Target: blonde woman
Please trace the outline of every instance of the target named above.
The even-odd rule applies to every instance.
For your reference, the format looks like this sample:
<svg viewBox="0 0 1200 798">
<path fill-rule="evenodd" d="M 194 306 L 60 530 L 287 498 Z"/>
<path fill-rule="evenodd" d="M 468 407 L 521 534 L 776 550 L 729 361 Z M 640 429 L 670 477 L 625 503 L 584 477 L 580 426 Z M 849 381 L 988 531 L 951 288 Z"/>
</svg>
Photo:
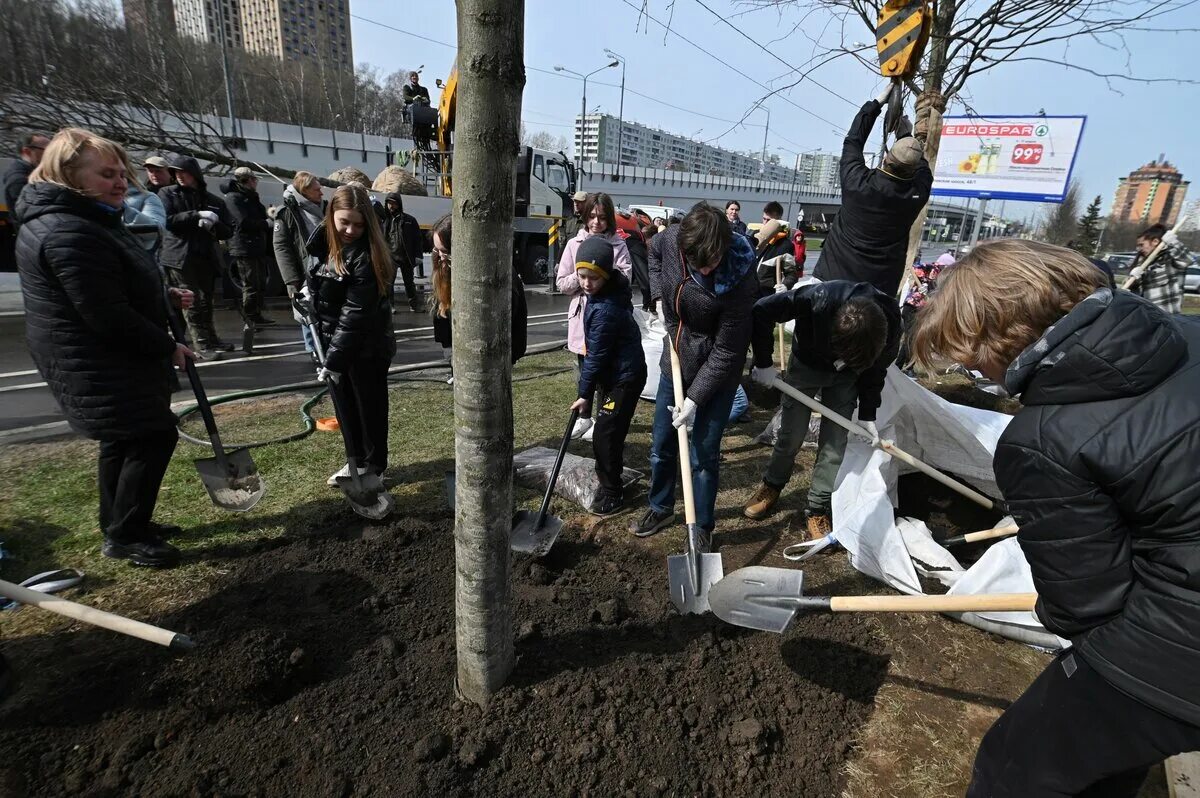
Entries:
<svg viewBox="0 0 1200 798">
<path fill-rule="evenodd" d="M 919 314 L 911 348 L 926 368 L 947 359 L 980 371 L 1020 397 L 1023 406 L 1001 436 L 994 459 L 995 477 L 1020 528 L 1018 540 L 1029 563 L 1038 596 L 1035 612 L 1046 628 L 1072 643 L 995 722 L 981 743 L 967 796 L 1135 796 L 1150 766 L 1173 754 L 1200 749 L 1200 495 L 1195 468 L 1200 456 L 1200 325 L 1173 316 L 1129 292 L 1110 290 L 1105 274 L 1072 250 L 1027 241 L 1009 240 L 981 245 L 943 274 L 938 290 Z"/>
<path fill-rule="evenodd" d="M 36 365 L 73 429 L 99 442 L 98 482 L 103 555 L 143 566 L 170 567 L 178 561 L 179 551 L 162 539 L 180 530 L 151 521 L 161 482 L 177 441 L 176 419 L 169 406 L 175 382 L 170 367 L 182 368 L 191 351 L 168 332 L 168 295 L 177 308 L 191 305 L 191 292 L 165 288 L 157 263 L 123 224 L 124 201 L 134 173 L 123 148 L 84 129 L 67 128 L 53 136 L 16 209 L 21 223 L 16 250 L 25 307 L 26 337 Z"/>
<path fill-rule="evenodd" d="M 318 261 L 310 269 L 307 283 L 325 358 L 324 366 L 318 369 L 318 378 L 331 384 L 338 394 L 342 428 L 360 468 L 381 476 L 386 469 L 388 452 L 388 412 L 387 373 L 396 348 L 392 324 L 392 286 L 395 274 L 392 260 L 368 191 L 358 186 L 343 185 L 332 194 L 322 228 L 310 241 L 308 250 Z M 349 476 L 349 464 L 330 477 L 327 484 L 336 485 L 337 476 Z"/>
</svg>

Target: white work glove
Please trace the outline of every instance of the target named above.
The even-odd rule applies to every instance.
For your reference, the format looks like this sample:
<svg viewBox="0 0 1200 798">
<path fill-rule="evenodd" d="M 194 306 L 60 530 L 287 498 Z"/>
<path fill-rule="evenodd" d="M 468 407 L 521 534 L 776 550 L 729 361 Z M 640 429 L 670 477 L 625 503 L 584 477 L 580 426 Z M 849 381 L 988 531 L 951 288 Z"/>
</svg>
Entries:
<svg viewBox="0 0 1200 798">
<path fill-rule="evenodd" d="M 676 428 L 686 425 L 687 429 L 691 430 L 694 424 L 697 408 L 696 402 L 686 397 L 681 408 L 668 407 L 672 414 L 672 425 Z"/>
<path fill-rule="evenodd" d="M 891 84 L 889 82 L 885 87 L 880 95 L 876 99 L 881 106 L 886 105 L 890 97 L 892 90 Z"/>
<path fill-rule="evenodd" d="M 774 381 L 779 375 L 778 369 L 772 365 L 765 367 L 753 367 L 751 371 L 751 379 L 756 383 L 765 387 L 771 387 Z"/>
<path fill-rule="evenodd" d="M 207 220 L 211 224 L 215 223 L 219 220 L 219 216 L 214 211 L 203 210 L 196 212 L 201 221 Z"/>
<path fill-rule="evenodd" d="M 329 385 L 334 385 L 338 384 L 341 378 L 341 374 L 323 367 L 317 369 L 317 380 L 325 383 Z"/>
<path fill-rule="evenodd" d="M 887 448 L 893 445 L 893 441 L 881 438 L 875 421 L 863 421 L 862 425 L 870 436 L 870 442 L 873 448 Z"/>
<path fill-rule="evenodd" d="M 207 231 L 211 230 L 215 223 L 207 218 L 202 218 L 198 220 L 198 224 L 201 229 Z"/>
<path fill-rule="evenodd" d="M 774 286 L 774 291 L 776 294 L 785 293 L 788 291 L 787 285 L 783 283 L 779 283 Z"/>
<path fill-rule="evenodd" d="M 1180 245 L 1180 241 L 1177 233 L 1173 230 L 1169 230 L 1163 235 L 1162 242 L 1168 247 L 1175 247 Z"/>
</svg>

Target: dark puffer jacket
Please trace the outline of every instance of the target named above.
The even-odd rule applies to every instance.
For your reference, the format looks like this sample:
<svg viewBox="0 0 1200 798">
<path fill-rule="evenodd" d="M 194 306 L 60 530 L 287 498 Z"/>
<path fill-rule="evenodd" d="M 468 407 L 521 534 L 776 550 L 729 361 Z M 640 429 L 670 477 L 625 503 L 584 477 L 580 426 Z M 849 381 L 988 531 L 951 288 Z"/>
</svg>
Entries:
<svg viewBox="0 0 1200 798">
<path fill-rule="evenodd" d="M 773 365 L 774 325 L 795 319 L 790 360 L 816 370 L 834 372 L 836 358 L 831 345 L 831 332 L 837 311 L 852 299 L 868 297 L 874 300 L 883 311 L 888 323 L 886 342 L 880 357 L 857 377 L 859 419 L 863 421 L 875 421 L 889 364 L 895 361 L 901 337 L 901 318 L 896 302 L 867 283 L 852 283 L 845 281 L 833 281 L 804 286 L 788 292 L 773 295 L 759 300 L 753 310 L 753 349 L 755 366 L 762 367 Z"/>
<path fill-rule="evenodd" d="M 829 234 L 825 239 L 814 275 L 823 280 L 847 280 L 853 282 L 868 282 L 890 296 L 896 296 L 906 264 L 909 233 L 913 223 L 930 196 L 934 177 L 924 157 L 911 177 L 901 178 L 866 166 L 864 148 L 882 106 L 875 100 L 870 100 L 860 110 L 844 140 L 840 168 L 842 204 Z"/>
<path fill-rule="evenodd" d="M 225 197 L 225 204 L 233 234 L 229 240 L 229 252 L 232 257 L 247 258 L 263 257 L 272 254 L 271 236 L 273 225 L 256 190 L 252 190 L 238 183 L 234 180 L 229 179 L 222 182 L 220 188 Z"/>
<path fill-rule="evenodd" d="M 649 262 L 652 298 L 661 302 L 660 311 L 667 330 L 660 365 L 661 373 L 671 375 L 670 342 L 677 344 L 686 396 L 701 407 L 719 391 L 733 388 L 739 383 L 751 337 L 751 311 L 757 295 L 754 251 L 745 237 L 732 234 L 730 247 L 722 263 L 707 280 L 691 270 L 684 260 L 678 244 L 679 225 L 673 225 L 652 238 L 649 248 Z"/>
<path fill-rule="evenodd" d="M 415 269 L 422 258 L 422 234 L 416 218 L 404 212 L 403 195 L 398 192 L 393 192 L 385 195 L 384 213 L 381 220 L 385 237 L 397 268 L 404 266 Z M 386 205 L 387 201 L 394 201 L 398 209 L 394 214 L 388 210 Z"/>
<path fill-rule="evenodd" d="M 1005 380 L 1009 392 L 1020 394 L 1024 406 L 1001 437 L 994 461 L 997 480 L 1020 528 L 1019 537 L 1038 591 L 1037 614 L 1048 629 L 1072 641 L 1081 657 L 1115 687 L 1165 714 L 1200 726 L 1200 482 L 1196 475 L 1200 452 L 1200 324 L 1171 316 L 1132 294 L 1101 289 L 1074 308 L 1010 366 Z"/>
<path fill-rule="evenodd" d="M 511 337 L 511 361 L 514 365 L 526 353 L 528 333 L 528 311 L 523 282 L 517 272 L 514 263 L 510 293 L 511 305 L 510 333 Z M 432 317 L 433 335 L 435 342 L 445 348 L 452 348 L 453 344 L 451 310 L 443 317 L 433 310 Z"/>
<path fill-rule="evenodd" d="M 175 426 L 176 419 L 169 406 L 174 379 L 169 360 L 177 344 L 168 332 L 167 307 L 160 270 L 138 240 L 124 229 L 121 210 L 109 210 L 73 191 L 51 183 L 37 183 L 24 190 L 18 210 L 22 223 L 17 242 L 17 254 L 25 311 L 26 336 L 35 364 L 74 430 L 97 440 L 129 439 Z"/>
<path fill-rule="evenodd" d="M 188 262 L 211 264 L 215 267 L 220 261 L 216 241 L 228 239 L 232 233 L 228 212 L 223 201 L 207 191 L 200 168 L 194 158 L 185 158 L 180 162 L 183 169 L 193 175 L 199 181 L 198 188 L 186 188 L 178 184 L 163 188 L 158 195 L 163 204 L 167 217 L 166 232 L 160 254 L 161 263 L 168 268 L 181 268 Z M 199 226 L 199 212 L 204 210 L 212 211 L 218 215 L 218 222 L 208 231 Z"/>
<path fill-rule="evenodd" d="M 614 270 L 601 291 L 588 298 L 583 317 L 586 352 L 578 381 L 579 397 L 591 399 L 597 387 L 607 390 L 618 384 L 635 382 L 644 386 L 647 374 L 639 327 L 633 315 L 632 288 L 627 278 L 618 271 Z"/>
<path fill-rule="evenodd" d="M 338 275 L 328 260 L 328 250 L 324 230 L 318 228 L 309 243 L 309 252 L 320 260 L 309 270 L 308 283 L 312 306 L 325 351 L 325 365 L 331 371 L 344 372 L 352 361 L 390 361 L 395 354 L 396 346 L 392 323 L 392 308 L 390 292 L 380 292 L 371 260 L 369 244 L 365 235 L 343 249 L 347 275 Z"/>
</svg>

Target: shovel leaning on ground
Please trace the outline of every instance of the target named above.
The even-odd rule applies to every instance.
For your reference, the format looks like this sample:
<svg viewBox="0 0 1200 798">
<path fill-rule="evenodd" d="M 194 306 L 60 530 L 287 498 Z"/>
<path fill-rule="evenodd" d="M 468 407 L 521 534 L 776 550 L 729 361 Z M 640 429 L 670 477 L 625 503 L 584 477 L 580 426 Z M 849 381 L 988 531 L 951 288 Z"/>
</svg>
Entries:
<svg viewBox="0 0 1200 798">
<path fill-rule="evenodd" d="M 222 444 L 211 406 L 204 389 L 194 362 L 191 358 L 185 358 L 185 368 L 195 396 L 214 454 L 213 458 L 202 458 L 195 460 L 196 469 L 213 503 L 220 508 L 236 512 L 244 512 L 253 508 L 265 494 L 265 484 L 247 448 L 240 448 L 226 451 Z M 170 308 L 168 312 L 173 333 L 178 343 L 185 340 L 184 328 L 178 313 Z"/>
<path fill-rule="evenodd" d="M 668 555 L 667 562 L 671 599 L 678 612 L 685 613 L 702 614 L 709 611 L 708 589 L 723 578 L 723 563 L 720 553 L 708 553 L 708 535 L 697 526 L 687 425 L 678 428 L 678 458 L 681 468 L 687 539 L 687 549 L 684 555 Z M 673 341 L 670 345 L 675 407 L 682 407 L 684 403 L 683 380 L 678 356 Z"/>
<path fill-rule="evenodd" d="M 336 478 L 337 485 L 344 495 L 355 513 L 372 520 L 381 520 L 391 513 L 395 505 L 394 498 L 388 493 L 379 476 L 370 472 L 361 474 L 346 428 L 345 419 L 335 385 L 330 382 L 328 392 L 343 440 L 347 462 L 348 476 Z M 309 329 L 313 342 L 316 355 L 321 367 L 325 368 L 325 353 L 318 328 L 309 309 L 298 297 L 293 297 L 293 307 Z"/>
<path fill-rule="evenodd" d="M 733 571 L 710 589 L 709 602 L 713 613 L 726 622 L 748 628 L 779 633 L 786 631 L 798 613 L 806 611 L 829 612 L 1020 612 L 1033 610 L 1038 596 L 1034 593 L 962 595 L 851 596 L 837 597 L 803 596 L 803 571 L 765 566 L 750 566 Z"/>
<path fill-rule="evenodd" d="M 560 470 L 571 439 L 571 433 L 579 415 L 579 410 L 572 410 L 566 428 L 559 450 L 550 475 L 546 491 L 538 513 L 522 510 L 517 513 L 511 531 L 510 550 L 540 558 L 548 553 L 562 530 L 563 523 L 561 519 L 547 514 L 549 506 Z"/>
<path fill-rule="evenodd" d="M 991 499 L 942 473 L 888 442 L 884 442 L 878 447 L 893 457 L 920 471 L 936 481 L 966 497 L 987 509 L 993 509 L 994 505 Z M 772 383 L 772 386 L 846 429 L 851 433 L 870 440 L 872 436 L 860 425 L 833 411 L 817 400 L 804 394 L 777 376 Z"/>
<path fill-rule="evenodd" d="M 196 646 L 188 636 L 71 601 L 8 582 L 0 579 L 0 595 L 21 603 L 35 606 L 77 620 L 164 646 L 176 651 L 189 651 Z"/>
</svg>

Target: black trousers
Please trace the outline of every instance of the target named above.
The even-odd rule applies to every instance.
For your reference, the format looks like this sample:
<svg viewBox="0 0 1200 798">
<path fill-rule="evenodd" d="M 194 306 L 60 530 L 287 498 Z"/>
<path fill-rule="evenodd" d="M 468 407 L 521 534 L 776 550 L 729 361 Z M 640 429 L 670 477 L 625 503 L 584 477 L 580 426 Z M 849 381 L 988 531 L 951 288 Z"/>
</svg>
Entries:
<svg viewBox="0 0 1200 798">
<path fill-rule="evenodd" d="M 1087 664 L 1081 656 L 1069 650 L 1060 655 L 1002 715 L 985 735 L 977 754 L 967 798 L 1061 798 L 1065 796 L 1086 796 L 1090 798 L 1133 798 L 1137 794 L 1150 766 L 1176 754 L 1200 749 L 1200 728 L 1163 714 L 1116 689 Z"/>
<path fill-rule="evenodd" d="M 597 410 L 593 438 L 593 450 L 595 455 L 598 480 L 603 490 L 610 495 L 621 496 L 625 443 L 640 394 L 646 379 L 644 374 L 640 379 L 617 384 L 607 392 Z"/>
<path fill-rule="evenodd" d="M 161 483 L 178 439 L 178 433 L 174 427 L 137 438 L 111 441 L 100 441 L 99 446 L 98 473 L 100 525 L 105 537 L 119 543 L 129 543 L 144 539 L 152 517 Z"/>
<path fill-rule="evenodd" d="M 191 290 L 195 294 L 193 304 L 190 308 L 183 311 L 187 324 L 189 334 L 195 347 L 201 349 L 217 344 L 220 340 L 216 332 L 213 318 L 214 306 L 214 298 L 217 270 L 212 262 L 192 260 L 177 268 L 173 267 L 166 269 L 168 280 L 172 287 Z"/>
<path fill-rule="evenodd" d="M 387 381 L 387 373 L 391 362 L 384 360 L 360 360 L 352 362 L 334 389 L 337 393 L 341 428 L 359 467 L 368 467 L 380 475 L 386 470 L 388 459 L 388 415 L 389 411 Z"/>
<path fill-rule="evenodd" d="M 255 316 L 261 314 L 270 269 L 273 262 L 272 258 L 267 256 L 241 257 L 236 259 L 239 278 L 242 284 L 242 305 L 244 314 L 248 316 Z"/>
<path fill-rule="evenodd" d="M 410 303 L 417 298 L 417 296 L 414 279 L 414 269 L 412 263 L 406 258 L 393 261 L 396 269 L 402 276 L 406 296 Z"/>
</svg>

